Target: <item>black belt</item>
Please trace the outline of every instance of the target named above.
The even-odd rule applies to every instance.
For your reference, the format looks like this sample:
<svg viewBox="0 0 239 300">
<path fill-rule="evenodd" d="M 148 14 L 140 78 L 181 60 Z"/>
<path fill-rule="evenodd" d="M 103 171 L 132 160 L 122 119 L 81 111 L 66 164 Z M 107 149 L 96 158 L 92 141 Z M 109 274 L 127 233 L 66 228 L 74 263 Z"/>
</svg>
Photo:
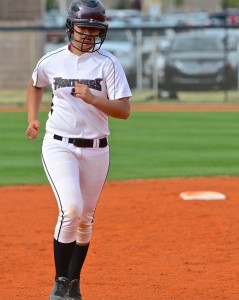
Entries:
<svg viewBox="0 0 239 300">
<path fill-rule="evenodd" d="M 68 138 L 68 143 L 70 143 L 76 146 L 76 147 L 89 148 L 93 148 L 94 146 L 94 141 L 93 139 L 89 139 L 73 138 Z M 108 143 L 106 136 L 105 138 L 99 139 L 99 143 L 98 147 L 101 148 L 107 147 Z M 55 134 L 54 134 L 53 138 L 57 140 L 63 141 L 63 137 Z"/>
</svg>

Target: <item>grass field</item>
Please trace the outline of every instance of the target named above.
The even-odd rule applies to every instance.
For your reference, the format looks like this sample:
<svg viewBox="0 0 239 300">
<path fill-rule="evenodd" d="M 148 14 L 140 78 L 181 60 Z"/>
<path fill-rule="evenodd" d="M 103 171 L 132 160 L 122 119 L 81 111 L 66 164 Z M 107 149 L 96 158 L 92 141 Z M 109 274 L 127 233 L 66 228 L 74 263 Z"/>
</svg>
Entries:
<svg viewBox="0 0 239 300">
<path fill-rule="evenodd" d="M 178 92 L 179 99 L 153 99 L 153 94 L 152 89 L 137 90 L 133 90 L 133 96 L 131 100 L 132 103 L 146 103 L 150 105 L 152 104 L 159 103 L 164 105 L 179 104 L 198 104 L 196 105 L 204 104 L 227 104 L 229 103 L 234 104 L 239 104 L 239 92 L 235 90 L 227 91 L 213 91 L 191 92 Z M 21 89 L 19 90 L 0 90 L 0 106 L 6 106 L 13 105 L 24 106 L 26 99 L 26 90 Z M 43 95 L 43 104 L 51 104 L 51 89 L 45 89 Z"/>
<path fill-rule="evenodd" d="M 232 175 L 239 175 L 239 166 L 238 112 L 132 112 L 130 119 L 125 121 L 110 118 L 111 166 L 108 179 L 114 179 L 153 178 L 203 176 Z M 27 117 L 25 112 L 0 112 L 1 139 L 0 150 L 0 185 L 43 183 L 47 182 L 41 163 L 41 145 L 47 113 L 40 112 L 41 130 L 40 136 L 35 142 L 25 138 L 25 131 L 27 124 Z"/>
</svg>

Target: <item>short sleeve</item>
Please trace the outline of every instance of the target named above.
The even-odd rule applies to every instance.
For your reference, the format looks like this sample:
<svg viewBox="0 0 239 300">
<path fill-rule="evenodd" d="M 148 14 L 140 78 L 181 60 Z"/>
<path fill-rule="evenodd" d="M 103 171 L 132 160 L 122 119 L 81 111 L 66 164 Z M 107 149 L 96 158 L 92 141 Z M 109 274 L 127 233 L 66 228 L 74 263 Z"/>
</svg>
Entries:
<svg viewBox="0 0 239 300">
<path fill-rule="evenodd" d="M 132 95 L 130 89 L 124 70 L 119 61 L 115 58 L 116 59 L 111 59 L 110 62 L 107 67 L 105 77 L 106 75 L 106 84 L 108 96 L 110 100 L 118 99 L 126 97 L 131 97 Z"/>
<path fill-rule="evenodd" d="M 49 79 L 47 75 L 47 72 L 45 67 L 44 58 L 38 62 L 38 63 L 32 74 L 32 78 L 34 83 L 33 85 L 37 87 L 44 87 L 50 85 L 50 83 Z"/>
</svg>

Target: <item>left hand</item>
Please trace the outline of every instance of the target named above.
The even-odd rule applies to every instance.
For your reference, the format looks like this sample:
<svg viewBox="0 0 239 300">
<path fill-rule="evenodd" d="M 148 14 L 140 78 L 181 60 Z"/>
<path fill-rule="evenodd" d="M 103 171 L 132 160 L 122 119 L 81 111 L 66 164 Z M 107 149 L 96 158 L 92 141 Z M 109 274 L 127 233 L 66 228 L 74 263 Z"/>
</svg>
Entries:
<svg viewBox="0 0 239 300">
<path fill-rule="evenodd" d="M 89 104 L 92 104 L 94 97 L 94 96 L 87 85 L 78 83 L 77 84 L 76 82 L 74 90 L 73 88 L 72 91 L 73 92 L 75 93 L 75 97 L 80 98 L 85 102 Z"/>
</svg>

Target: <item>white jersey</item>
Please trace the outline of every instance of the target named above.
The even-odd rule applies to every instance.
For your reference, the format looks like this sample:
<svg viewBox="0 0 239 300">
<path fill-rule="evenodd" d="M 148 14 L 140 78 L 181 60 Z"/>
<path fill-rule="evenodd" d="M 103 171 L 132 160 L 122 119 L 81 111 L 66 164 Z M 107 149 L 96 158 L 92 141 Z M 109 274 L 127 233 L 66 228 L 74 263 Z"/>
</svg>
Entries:
<svg viewBox="0 0 239 300">
<path fill-rule="evenodd" d="M 132 96 L 125 74 L 121 65 L 117 59 L 110 53 L 102 49 L 92 53 L 85 53 L 80 56 L 75 55 L 69 50 L 69 46 L 67 45 L 49 53 L 42 57 L 33 72 L 32 78 L 36 87 L 45 87 L 51 84 L 53 93 L 52 105 L 52 109 L 49 113 L 49 117 L 46 123 L 46 131 L 65 137 L 71 137 L 88 139 L 101 138 L 109 135 L 108 120 L 108 116 L 104 113 L 96 108 L 92 105 L 86 103 L 82 100 L 71 95 L 72 88 L 75 86 L 75 82 L 86 84 L 95 95 L 112 100 Z"/>
</svg>

